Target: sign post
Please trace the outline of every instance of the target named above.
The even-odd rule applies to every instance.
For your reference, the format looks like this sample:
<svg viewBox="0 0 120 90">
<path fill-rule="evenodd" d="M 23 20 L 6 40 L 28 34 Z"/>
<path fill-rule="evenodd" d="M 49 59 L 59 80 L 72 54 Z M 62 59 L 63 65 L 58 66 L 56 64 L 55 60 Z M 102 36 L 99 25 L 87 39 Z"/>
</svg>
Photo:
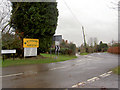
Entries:
<svg viewBox="0 0 120 90">
<path fill-rule="evenodd" d="M 15 49 L 13 50 L 1 50 L 1 54 L 3 55 L 3 62 L 4 60 L 4 54 L 13 54 L 13 61 L 15 56 L 16 50 Z"/>
<path fill-rule="evenodd" d="M 62 35 L 55 35 L 54 34 L 53 39 L 55 42 L 55 55 L 57 55 L 57 53 L 59 57 L 60 45 L 60 44 L 62 40 Z M 56 57 L 57 59 L 57 56 Z"/>
<path fill-rule="evenodd" d="M 37 49 L 39 46 L 39 39 L 35 39 L 25 38 L 23 40 L 24 53 L 24 57 L 35 56 L 37 56 Z"/>
</svg>

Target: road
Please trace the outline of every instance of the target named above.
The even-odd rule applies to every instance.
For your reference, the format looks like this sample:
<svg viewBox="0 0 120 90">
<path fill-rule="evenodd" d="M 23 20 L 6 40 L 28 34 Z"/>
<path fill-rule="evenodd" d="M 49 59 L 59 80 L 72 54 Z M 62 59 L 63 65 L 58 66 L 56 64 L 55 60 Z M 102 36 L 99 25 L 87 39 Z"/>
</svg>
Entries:
<svg viewBox="0 0 120 90">
<path fill-rule="evenodd" d="M 118 76 L 112 73 L 111 70 L 113 68 L 117 66 L 118 64 L 118 58 L 119 56 L 117 55 L 105 53 L 95 53 L 93 54 L 92 54 L 81 56 L 78 55 L 78 58 L 76 59 L 66 61 L 62 62 L 52 63 L 46 64 L 28 65 L 18 66 L 4 67 L 2 70 L 2 76 L 0 76 L 1 79 L 2 77 L 2 87 L 5 88 L 118 88 Z"/>
</svg>

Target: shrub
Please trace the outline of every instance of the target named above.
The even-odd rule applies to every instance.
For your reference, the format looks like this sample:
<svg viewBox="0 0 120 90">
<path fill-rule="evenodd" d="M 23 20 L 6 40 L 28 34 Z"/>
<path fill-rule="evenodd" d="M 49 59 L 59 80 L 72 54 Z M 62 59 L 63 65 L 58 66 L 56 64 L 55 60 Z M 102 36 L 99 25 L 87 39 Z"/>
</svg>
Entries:
<svg viewBox="0 0 120 90">
<path fill-rule="evenodd" d="M 74 55 L 74 52 L 71 50 L 67 48 L 61 48 L 59 52 L 60 54 L 65 55 Z M 55 49 L 53 47 L 51 50 L 52 55 L 53 54 L 55 54 Z M 49 52 L 50 54 L 50 49 Z"/>
<path fill-rule="evenodd" d="M 14 34 L 6 33 L 2 33 L 2 49 L 4 50 L 8 49 L 6 50 L 16 49 L 16 52 L 15 57 L 20 57 L 22 53 L 23 49 L 22 48 L 22 41 L 19 37 L 18 35 Z M 12 54 L 9 54 L 5 55 L 6 58 L 8 58 L 12 57 Z"/>
</svg>

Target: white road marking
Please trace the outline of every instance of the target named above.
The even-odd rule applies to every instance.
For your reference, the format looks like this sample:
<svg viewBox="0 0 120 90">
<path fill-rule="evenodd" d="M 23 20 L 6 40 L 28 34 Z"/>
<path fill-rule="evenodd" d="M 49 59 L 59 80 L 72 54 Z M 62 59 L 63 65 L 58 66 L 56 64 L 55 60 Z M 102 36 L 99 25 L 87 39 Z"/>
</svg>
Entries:
<svg viewBox="0 0 120 90">
<path fill-rule="evenodd" d="M 37 72 L 30 71 L 26 71 L 28 72 L 14 74 L 7 74 L 9 75 L 0 76 L 0 78 L 5 77 L 10 77 L 20 75 L 26 74 L 25 75 L 29 74 L 27 75 L 32 74 L 37 74 Z"/>
<path fill-rule="evenodd" d="M 0 78 L 4 77 L 8 77 L 20 75 L 25 74 L 37 74 L 37 72 L 28 71 L 28 72 L 21 73 L 13 74 L 8 75 L 0 76 Z M 50 69 L 48 70 L 53 70 L 66 68 L 70 67 L 71 66 L 65 66 L 63 67 L 59 67 Z M 75 65 L 77 65 L 76 63 Z M 79 64 L 78 63 L 78 65 L 79 65 Z"/>
<path fill-rule="evenodd" d="M 106 74 L 105 78 L 106 77 L 112 75 L 110 74 Z"/>
<path fill-rule="evenodd" d="M 103 77 L 108 73 L 105 73 L 98 76 Z"/>
<path fill-rule="evenodd" d="M 4 77 L 8 77 L 20 75 L 25 74 L 23 73 L 19 73 L 15 74 L 11 74 L 9 75 L 0 76 L 0 78 Z"/>
<path fill-rule="evenodd" d="M 72 88 L 74 88 L 78 86 L 79 85 L 73 85 Z"/>
<path fill-rule="evenodd" d="M 99 78 L 103 78 L 111 75 L 110 73 L 112 73 L 112 71 L 109 71 L 109 72 L 102 74 L 97 77 L 92 77 L 94 78 L 89 79 L 85 82 L 81 82 L 76 84 L 72 86 L 74 88 L 82 85 L 86 85 L 84 84 L 95 82 L 95 81 L 101 79 Z"/>
<path fill-rule="evenodd" d="M 99 80 L 101 78 L 96 77 L 95 80 Z"/>
<path fill-rule="evenodd" d="M 86 83 L 87 82 L 83 82 L 76 84 L 71 87 L 73 88 L 77 87 L 81 85 L 85 85 Z"/>
<path fill-rule="evenodd" d="M 65 67 L 60 67 L 49 69 L 50 70 L 54 70 L 58 69 L 67 68 L 67 66 Z"/>
<path fill-rule="evenodd" d="M 102 74 L 102 75 L 99 76 L 102 77 L 106 77 L 112 74 L 109 74 L 113 72 L 110 71 L 110 72 Z"/>
<path fill-rule="evenodd" d="M 86 83 L 87 82 L 82 82 L 77 84 L 80 86 L 81 85 L 85 85 Z"/>
<path fill-rule="evenodd" d="M 96 81 L 92 78 L 90 79 L 88 79 L 87 82 L 92 82 Z"/>
<path fill-rule="evenodd" d="M 110 74 L 111 72 L 112 74 L 112 71 L 108 71 L 110 72 L 106 72 Z"/>
<path fill-rule="evenodd" d="M 87 82 L 93 82 L 100 79 L 98 77 L 94 77 L 92 78 L 87 80 Z"/>
</svg>

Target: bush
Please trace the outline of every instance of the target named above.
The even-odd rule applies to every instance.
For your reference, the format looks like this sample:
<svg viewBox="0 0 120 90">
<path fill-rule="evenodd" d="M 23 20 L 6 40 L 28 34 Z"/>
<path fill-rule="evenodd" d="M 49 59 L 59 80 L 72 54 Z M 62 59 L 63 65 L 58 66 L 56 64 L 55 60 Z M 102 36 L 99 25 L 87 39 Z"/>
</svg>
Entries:
<svg viewBox="0 0 120 90">
<path fill-rule="evenodd" d="M 71 50 L 67 48 L 61 48 L 59 52 L 60 54 L 65 55 L 74 55 L 74 52 Z M 52 55 L 53 54 L 55 54 L 55 49 L 53 47 L 51 50 Z M 50 49 L 49 52 L 50 54 Z"/>
<path fill-rule="evenodd" d="M 9 50 L 16 49 L 16 52 L 15 57 L 20 57 L 21 56 L 23 51 L 22 46 L 22 41 L 19 37 L 18 35 L 14 34 L 6 33 L 2 33 L 2 49 L 5 50 Z M 5 55 L 5 58 L 9 58 L 13 56 L 12 54 L 9 54 Z"/>
</svg>

